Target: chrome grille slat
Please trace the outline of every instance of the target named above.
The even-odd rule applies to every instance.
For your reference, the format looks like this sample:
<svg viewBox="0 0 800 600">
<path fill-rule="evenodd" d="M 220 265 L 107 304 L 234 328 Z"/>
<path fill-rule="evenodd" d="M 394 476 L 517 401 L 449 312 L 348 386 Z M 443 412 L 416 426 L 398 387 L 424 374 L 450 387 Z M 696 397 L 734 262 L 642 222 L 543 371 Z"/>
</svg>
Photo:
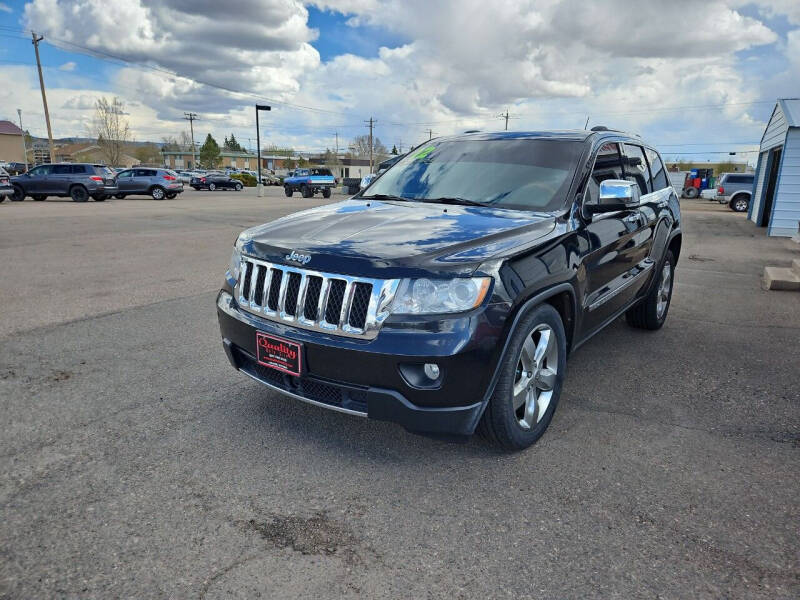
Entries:
<svg viewBox="0 0 800 600">
<path fill-rule="evenodd" d="M 399 284 L 397 279 L 383 280 L 320 272 L 304 268 L 273 263 L 243 256 L 235 296 L 244 310 L 271 320 L 291 323 L 295 326 L 343 336 L 371 339 L 375 337 L 380 327 L 389 314 L 389 307 Z M 357 291 L 359 295 L 357 317 L 352 316 L 354 300 Z M 293 285 L 290 294 L 293 306 L 287 308 L 287 291 Z M 368 297 L 368 308 L 364 317 L 364 297 Z M 350 323 L 363 323 L 363 327 L 355 327 Z M 326 313 L 335 312 L 329 315 L 331 323 L 326 318 Z M 313 291 L 309 292 L 309 285 L 313 285 Z M 317 312 L 312 315 L 315 303 Z"/>
</svg>

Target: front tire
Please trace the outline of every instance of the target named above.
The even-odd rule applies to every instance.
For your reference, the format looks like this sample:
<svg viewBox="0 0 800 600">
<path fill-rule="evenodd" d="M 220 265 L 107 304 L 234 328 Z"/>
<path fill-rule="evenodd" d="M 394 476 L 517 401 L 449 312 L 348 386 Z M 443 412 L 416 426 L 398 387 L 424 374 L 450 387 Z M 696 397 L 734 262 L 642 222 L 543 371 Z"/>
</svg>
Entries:
<svg viewBox="0 0 800 600">
<path fill-rule="evenodd" d="M 303 198 L 310 198 L 313 196 L 313 192 L 311 188 L 308 186 L 304 185 L 301 189 L 301 194 Z"/>
<path fill-rule="evenodd" d="M 746 212 L 749 207 L 749 200 L 745 195 L 740 195 L 732 199 L 729 205 L 732 210 L 736 212 Z"/>
<path fill-rule="evenodd" d="M 217 186 L 213 183 L 209 183 L 208 188 L 209 191 L 215 191 L 216 187 Z"/>
<path fill-rule="evenodd" d="M 166 198 L 170 200 L 173 199 L 175 199 L 177 196 L 178 195 L 174 193 L 170 193 L 166 195 Z"/>
<path fill-rule="evenodd" d="M 95 201 L 100 202 L 106 201 L 105 200 L 109 197 L 106 195 L 99 195 L 93 197 Z"/>
<path fill-rule="evenodd" d="M 626 312 L 626 321 L 630 326 L 641 329 L 654 330 L 660 329 L 666 320 L 671 301 L 674 279 L 675 259 L 672 251 L 668 250 L 657 282 L 644 300 Z"/>
<path fill-rule="evenodd" d="M 114 197 L 117 199 L 121 199 L 120 200 L 125 198 L 125 194 L 118 193 L 117 195 L 116 193 Z"/>
<path fill-rule="evenodd" d="M 38 194 L 33 196 L 33 200 L 36 201 L 42 201 L 46 200 L 47 196 L 45 195 Z"/>
<path fill-rule="evenodd" d="M 25 197 L 25 193 L 22 188 L 18 186 L 14 186 L 14 192 L 11 197 L 11 201 L 18 201 L 16 202 L 24 201 Z"/>
<path fill-rule="evenodd" d="M 693 187 L 689 187 L 684 190 L 684 194 L 686 198 L 692 199 L 696 198 L 699 196 L 699 192 L 698 188 Z"/>
<path fill-rule="evenodd" d="M 322 193 L 324 198 L 330 198 L 331 196 L 331 189 L 329 188 L 325 188 Z"/>
<path fill-rule="evenodd" d="M 235 191 L 239 192 L 242 191 L 243 187 L 244 186 L 240 183 L 237 183 L 235 186 Z"/>
<path fill-rule="evenodd" d="M 512 335 L 505 358 L 500 366 L 500 377 L 479 424 L 479 432 L 505 450 L 516 451 L 529 447 L 543 435 L 550 423 L 558 403 L 565 375 L 566 365 L 566 337 L 562 319 L 554 307 L 543 303 L 524 316 Z"/>
<path fill-rule="evenodd" d="M 288 186 L 286 186 L 285 189 L 285 193 L 286 197 L 292 197 L 293 193 L 293 189 Z"/>
</svg>

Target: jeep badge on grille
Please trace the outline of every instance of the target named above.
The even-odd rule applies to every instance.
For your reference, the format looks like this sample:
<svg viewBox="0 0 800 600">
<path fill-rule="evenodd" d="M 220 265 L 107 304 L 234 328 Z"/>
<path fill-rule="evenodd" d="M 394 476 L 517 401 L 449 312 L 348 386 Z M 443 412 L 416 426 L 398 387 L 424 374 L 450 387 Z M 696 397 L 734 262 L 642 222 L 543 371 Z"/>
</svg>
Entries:
<svg viewBox="0 0 800 600">
<path fill-rule="evenodd" d="M 301 254 L 293 250 L 290 254 L 285 255 L 285 259 L 288 261 L 291 261 L 299 263 L 303 265 L 307 264 L 311 259 L 311 255 Z"/>
</svg>

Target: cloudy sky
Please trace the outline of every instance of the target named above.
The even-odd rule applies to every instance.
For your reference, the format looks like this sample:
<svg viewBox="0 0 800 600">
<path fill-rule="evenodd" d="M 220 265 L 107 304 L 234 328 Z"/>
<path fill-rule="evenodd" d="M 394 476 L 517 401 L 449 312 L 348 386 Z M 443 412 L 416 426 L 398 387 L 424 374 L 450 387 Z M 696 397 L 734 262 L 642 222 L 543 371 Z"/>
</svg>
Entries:
<svg viewBox="0 0 800 600">
<path fill-rule="evenodd" d="M 578 128 L 602 124 L 639 133 L 660 147 L 665 155 L 704 159 L 726 157 L 711 152 L 745 151 L 756 145 L 777 97 L 800 97 L 800 0 L 655 2 L 544 0 L 353 0 L 302 2 L 298 0 L 0 0 L 0 118 L 16 119 L 16 108 L 22 108 L 25 127 L 38 136 L 46 132 L 29 30 L 45 35 L 41 50 L 54 136 L 84 136 L 96 97 L 117 95 L 124 101 L 136 139 L 157 141 L 188 128 L 183 112 L 197 112 L 196 138 L 210 132 L 220 138 L 232 131 L 242 143 L 254 137 L 253 103 L 271 103 L 274 111 L 263 118 L 265 143 L 310 150 L 333 148 L 338 133 L 340 147 L 366 130 L 365 119 L 376 118 L 376 133 L 386 145 L 406 148 L 429 137 L 471 129 L 494 130 L 505 126 L 498 114 L 510 111 L 509 129 Z"/>
</svg>

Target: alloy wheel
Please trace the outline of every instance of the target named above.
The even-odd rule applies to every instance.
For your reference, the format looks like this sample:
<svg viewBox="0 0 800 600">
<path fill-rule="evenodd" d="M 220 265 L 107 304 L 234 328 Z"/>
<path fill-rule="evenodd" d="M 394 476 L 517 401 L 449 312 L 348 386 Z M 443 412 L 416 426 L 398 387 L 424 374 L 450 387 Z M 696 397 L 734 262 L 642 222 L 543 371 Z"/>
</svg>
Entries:
<svg viewBox="0 0 800 600">
<path fill-rule="evenodd" d="M 557 378 L 559 349 L 556 334 L 548 324 L 540 324 L 528 335 L 522 347 L 518 358 L 513 389 L 513 407 L 520 427 L 526 430 L 532 429 L 544 416 L 552 399 Z"/>
<path fill-rule="evenodd" d="M 748 209 L 747 208 L 747 201 L 743 199 L 738 199 L 734 204 L 735 208 L 737 212 L 743 212 Z"/>
<path fill-rule="evenodd" d="M 656 305 L 657 318 L 661 319 L 664 315 L 670 300 L 672 272 L 669 260 L 667 260 L 664 265 L 662 272 L 658 290 L 658 297 Z"/>
</svg>

